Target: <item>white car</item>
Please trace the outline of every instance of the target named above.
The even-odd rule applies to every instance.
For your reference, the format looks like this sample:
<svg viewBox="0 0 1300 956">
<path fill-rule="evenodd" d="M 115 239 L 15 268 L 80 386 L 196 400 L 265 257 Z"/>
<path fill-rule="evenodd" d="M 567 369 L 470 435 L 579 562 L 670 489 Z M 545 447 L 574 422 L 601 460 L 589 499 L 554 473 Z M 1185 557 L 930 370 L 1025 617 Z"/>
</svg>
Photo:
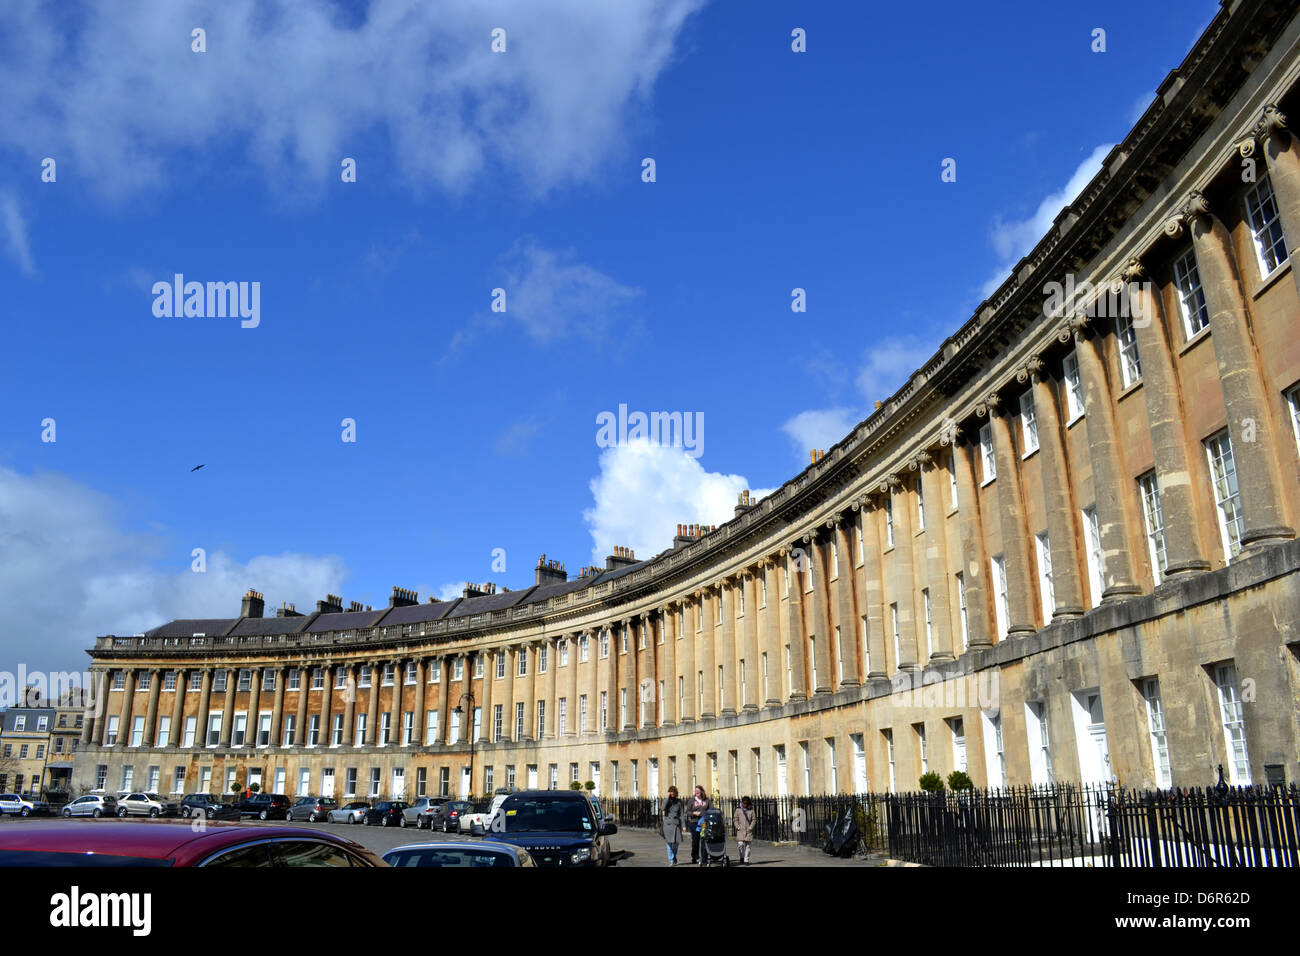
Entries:
<svg viewBox="0 0 1300 956">
<path fill-rule="evenodd" d="M 492 821 L 504 801 L 511 794 L 505 793 L 499 793 L 493 799 L 488 812 L 473 812 L 461 815 L 459 827 L 460 832 L 468 832 L 472 834 L 483 834 L 489 831 Z"/>
<path fill-rule="evenodd" d="M 23 797 L 17 794 L 0 794 L 0 814 L 11 814 L 26 817 L 34 813 L 41 813 L 47 811 L 47 805 L 41 801 Z"/>
</svg>

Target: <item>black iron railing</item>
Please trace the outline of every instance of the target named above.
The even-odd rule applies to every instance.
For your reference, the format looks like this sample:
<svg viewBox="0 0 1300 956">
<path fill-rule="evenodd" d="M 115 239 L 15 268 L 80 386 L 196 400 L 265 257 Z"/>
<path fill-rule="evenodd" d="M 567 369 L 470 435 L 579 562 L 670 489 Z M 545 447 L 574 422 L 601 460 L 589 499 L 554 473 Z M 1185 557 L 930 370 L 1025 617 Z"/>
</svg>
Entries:
<svg viewBox="0 0 1300 956">
<path fill-rule="evenodd" d="M 1115 786 L 1060 784 L 959 792 L 761 797 L 751 798 L 756 813 L 755 840 L 821 846 L 828 826 L 844 809 L 854 813 L 862 839 L 862 849 L 921 864 L 944 866 L 1300 867 L 1300 791 L 1294 786 L 1138 791 Z M 662 799 L 626 798 L 609 801 L 620 826 L 653 829 L 660 827 Z M 716 802 L 729 822 L 740 801 L 725 797 Z"/>
</svg>

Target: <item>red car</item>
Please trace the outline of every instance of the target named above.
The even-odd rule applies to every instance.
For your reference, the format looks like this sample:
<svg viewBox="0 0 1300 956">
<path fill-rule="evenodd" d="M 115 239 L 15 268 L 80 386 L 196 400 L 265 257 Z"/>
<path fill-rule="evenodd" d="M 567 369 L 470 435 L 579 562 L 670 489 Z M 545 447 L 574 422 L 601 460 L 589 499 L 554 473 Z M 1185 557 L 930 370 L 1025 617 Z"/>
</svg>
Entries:
<svg viewBox="0 0 1300 956">
<path fill-rule="evenodd" d="M 288 827 L 209 823 L 198 833 L 188 821 L 131 822 L 126 820 L 85 822 L 66 820 L 0 828 L 0 866 L 86 867 L 149 866 L 320 867 L 386 867 L 379 857 L 355 842 L 323 832 Z"/>
</svg>

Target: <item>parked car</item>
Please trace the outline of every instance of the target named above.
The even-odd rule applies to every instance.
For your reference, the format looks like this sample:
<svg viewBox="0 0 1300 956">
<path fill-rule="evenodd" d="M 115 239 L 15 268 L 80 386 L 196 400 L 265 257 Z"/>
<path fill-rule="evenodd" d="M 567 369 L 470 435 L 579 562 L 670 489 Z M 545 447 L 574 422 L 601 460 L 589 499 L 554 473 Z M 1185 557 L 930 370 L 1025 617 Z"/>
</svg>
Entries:
<svg viewBox="0 0 1300 956">
<path fill-rule="evenodd" d="M 355 801 L 328 811 L 326 818 L 328 823 L 344 823 L 353 824 L 364 823 L 364 815 L 370 808 L 370 804 L 363 801 Z"/>
<path fill-rule="evenodd" d="M 429 815 L 429 829 L 440 829 L 444 832 L 457 832 L 460 827 L 459 823 L 461 814 L 471 811 L 473 806 L 469 801 L 461 800 L 449 800 L 433 808 Z"/>
<path fill-rule="evenodd" d="M 25 817 L 36 814 L 45 814 L 49 812 L 48 804 L 32 797 L 24 797 L 17 794 L 8 794 L 0 794 L 0 814 L 10 814 Z"/>
<path fill-rule="evenodd" d="M 617 833 L 617 825 L 601 820 L 591 797 L 579 791 L 529 790 L 509 795 L 500 808 L 500 825 L 489 830 L 484 837 L 485 843 L 494 842 L 507 843 L 527 849 L 539 866 L 610 866 L 612 851 L 608 837 Z"/>
<path fill-rule="evenodd" d="M 301 798 L 289 807 L 286 820 L 297 820 L 304 819 L 313 823 L 325 819 L 327 814 L 338 807 L 338 801 L 332 797 L 313 797 L 309 796 Z"/>
<path fill-rule="evenodd" d="M 432 813 L 432 808 L 445 800 L 445 798 L 422 796 L 416 798 L 403 813 L 402 827 L 414 823 L 418 829 L 427 826 L 428 820 Z"/>
<path fill-rule="evenodd" d="M 388 865 L 396 867 L 537 867 L 531 855 L 523 848 L 508 844 L 462 843 L 425 843 L 400 846 L 384 853 L 383 859 Z"/>
<path fill-rule="evenodd" d="M 155 818 L 163 816 L 172 816 L 178 813 L 179 808 L 177 803 L 165 801 L 157 792 L 132 792 L 118 800 L 117 813 L 119 817 L 126 817 L 130 815 L 140 815 Z"/>
<path fill-rule="evenodd" d="M 98 818 L 105 816 L 115 816 L 117 812 L 117 800 L 115 796 L 106 794 L 91 794 L 77 798 L 62 809 L 62 817 L 83 816 Z"/>
<path fill-rule="evenodd" d="M 236 804 L 241 816 L 255 816 L 262 820 L 275 819 L 288 819 L 288 814 L 290 807 L 290 801 L 288 797 L 282 794 L 256 793 Z"/>
<path fill-rule="evenodd" d="M 403 818 L 402 813 L 410 805 L 402 801 L 381 801 L 366 811 L 364 821 L 366 825 L 400 826 Z"/>
<path fill-rule="evenodd" d="M 98 867 L 175 866 L 288 867 L 382 867 L 386 864 L 375 854 L 355 842 L 331 834 L 288 827 L 214 823 L 196 832 L 189 823 L 177 820 L 149 822 L 114 820 L 92 826 L 52 821 L 0 828 L 0 866 Z"/>
<path fill-rule="evenodd" d="M 194 816 L 203 816 L 211 820 L 217 819 L 238 820 L 242 818 L 239 809 L 235 804 L 223 801 L 217 796 L 205 793 L 184 795 L 180 803 L 180 817 L 187 818 Z"/>
<path fill-rule="evenodd" d="M 495 796 L 485 807 L 481 804 L 472 811 L 461 815 L 460 822 L 461 831 L 477 835 L 481 835 L 490 829 L 493 819 L 509 793 L 502 793 Z"/>
</svg>

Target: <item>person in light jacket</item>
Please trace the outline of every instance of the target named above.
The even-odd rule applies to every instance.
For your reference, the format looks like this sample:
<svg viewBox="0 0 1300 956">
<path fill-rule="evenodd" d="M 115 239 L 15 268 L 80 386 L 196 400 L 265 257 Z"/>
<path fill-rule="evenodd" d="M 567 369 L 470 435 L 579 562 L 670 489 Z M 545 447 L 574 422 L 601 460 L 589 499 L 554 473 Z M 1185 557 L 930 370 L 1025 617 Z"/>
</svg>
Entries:
<svg viewBox="0 0 1300 956">
<path fill-rule="evenodd" d="M 735 831 L 740 861 L 743 865 L 750 865 L 750 852 L 756 815 L 753 809 L 750 797 L 746 796 L 741 798 L 741 804 L 736 810 L 733 817 L 733 824 Z"/>
<path fill-rule="evenodd" d="M 698 863 L 700 850 L 700 834 L 699 830 L 700 820 L 705 811 L 712 808 L 712 804 L 702 786 L 696 785 L 693 797 L 687 802 L 686 807 L 687 822 L 692 836 L 692 863 Z"/>
<path fill-rule="evenodd" d="M 677 862 L 678 847 L 685 830 L 684 815 L 685 811 L 683 802 L 679 799 L 677 787 L 669 787 L 668 796 L 663 806 L 661 823 L 662 835 L 666 842 L 669 865 L 675 866 Z"/>
</svg>

